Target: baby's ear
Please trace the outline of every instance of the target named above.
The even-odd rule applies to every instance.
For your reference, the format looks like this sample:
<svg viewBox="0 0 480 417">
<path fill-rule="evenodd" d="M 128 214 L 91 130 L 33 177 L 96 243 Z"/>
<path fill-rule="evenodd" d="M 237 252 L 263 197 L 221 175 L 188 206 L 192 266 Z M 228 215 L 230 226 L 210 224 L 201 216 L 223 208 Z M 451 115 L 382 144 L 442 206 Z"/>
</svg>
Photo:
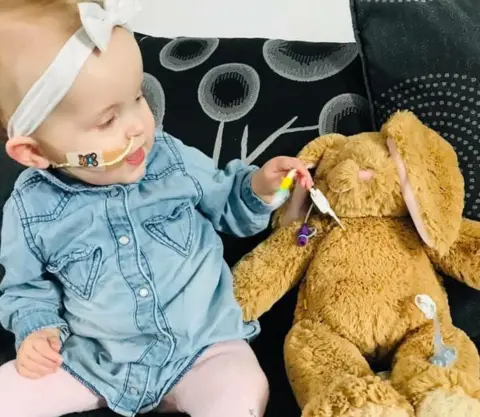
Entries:
<svg viewBox="0 0 480 417">
<path fill-rule="evenodd" d="M 17 136 L 7 140 L 6 145 L 6 151 L 9 157 L 18 163 L 26 167 L 41 169 L 47 169 L 50 165 L 49 160 L 45 157 L 44 157 L 39 145 L 35 140 L 29 137 Z"/>
<path fill-rule="evenodd" d="M 273 226 L 286 226 L 300 219 L 304 218 L 309 208 L 310 204 L 309 192 L 296 183 L 294 189 L 286 203 L 276 212 L 273 218 Z M 337 134 L 332 134 L 320 137 L 310 142 L 302 149 L 298 155 L 298 159 L 302 161 L 308 169 L 316 169 L 326 150 L 330 147 L 339 142 L 344 142 L 348 140 L 345 136 Z"/>
<path fill-rule="evenodd" d="M 431 248 L 442 254 L 446 253 L 457 238 L 461 224 L 464 201 L 464 181 L 459 168 L 456 154 L 452 146 L 437 133 L 423 124 L 410 112 L 397 112 L 381 129 L 386 138 L 391 155 L 397 166 L 403 195 L 413 221 L 422 240 Z"/>
</svg>

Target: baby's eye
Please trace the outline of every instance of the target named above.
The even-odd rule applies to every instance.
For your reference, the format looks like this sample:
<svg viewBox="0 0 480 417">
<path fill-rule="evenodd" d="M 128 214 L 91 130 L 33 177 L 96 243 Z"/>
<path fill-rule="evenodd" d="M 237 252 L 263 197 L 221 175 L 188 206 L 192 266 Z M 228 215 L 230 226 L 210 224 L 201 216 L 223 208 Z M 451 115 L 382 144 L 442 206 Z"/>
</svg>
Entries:
<svg viewBox="0 0 480 417">
<path fill-rule="evenodd" d="M 144 96 L 143 92 L 142 95 L 141 93 L 138 97 L 137 95 L 136 101 L 139 102 L 143 100 Z"/>
<path fill-rule="evenodd" d="M 105 129 L 109 127 L 115 122 L 116 118 L 116 116 L 111 116 L 107 121 L 102 123 L 98 126 L 100 130 L 101 129 Z"/>
</svg>

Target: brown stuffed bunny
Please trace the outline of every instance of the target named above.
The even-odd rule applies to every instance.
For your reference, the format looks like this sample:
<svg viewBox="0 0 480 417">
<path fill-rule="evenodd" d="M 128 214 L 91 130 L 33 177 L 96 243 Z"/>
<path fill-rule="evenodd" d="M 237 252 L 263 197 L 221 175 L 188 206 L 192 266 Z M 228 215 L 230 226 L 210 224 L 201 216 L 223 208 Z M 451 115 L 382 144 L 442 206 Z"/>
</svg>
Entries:
<svg viewBox="0 0 480 417">
<path fill-rule="evenodd" d="M 456 278 L 474 288 L 480 289 L 480 223 L 462 219 L 464 187 L 455 152 L 449 144 L 408 112 L 398 112 L 384 125 L 380 133 L 365 133 L 347 138 L 338 134 L 321 137 L 308 144 L 299 154 L 299 158 L 315 169 L 314 183 L 325 195 L 344 226 L 344 231 L 330 218 L 313 213 L 308 224 L 318 232 L 302 247 L 297 245 L 296 236 L 309 205 L 306 192 L 296 187 L 289 201 L 275 214 L 273 234 L 240 261 L 234 270 L 236 296 L 243 309 L 246 320 L 256 319 L 301 280 L 293 327 L 287 337 L 284 351 L 288 376 L 304 417 L 401 417 L 480 417 L 480 400 L 479 357 L 475 346 L 463 332 L 453 326 L 445 293 L 435 269 Z M 434 301 L 444 342 L 456 356 L 456 361 L 446 366 L 433 364 L 435 322 L 423 313 L 417 300 L 426 295 Z M 380 358 L 391 362 L 390 381 L 373 374 L 368 361 Z"/>
</svg>

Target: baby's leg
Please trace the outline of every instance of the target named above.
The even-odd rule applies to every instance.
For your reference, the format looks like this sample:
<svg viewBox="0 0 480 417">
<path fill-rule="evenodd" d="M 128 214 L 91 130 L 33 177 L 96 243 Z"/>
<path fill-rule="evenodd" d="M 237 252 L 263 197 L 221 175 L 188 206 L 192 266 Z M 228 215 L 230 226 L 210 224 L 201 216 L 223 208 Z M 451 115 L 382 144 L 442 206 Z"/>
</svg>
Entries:
<svg viewBox="0 0 480 417">
<path fill-rule="evenodd" d="M 218 344 L 210 348 L 198 360 L 193 367 L 165 398 L 159 411 L 178 411 L 186 413 L 193 417 L 263 417 L 268 399 L 268 382 L 253 352 L 247 343 L 243 341 L 235 341 Z"/>
<path fill-rule="evenodd" d="M 19 375 L 15 367 L 15 362 L 11 361 L 0 367 L 0 404 L 2 416 L 27 417 L 56 417 L 71 413 L 91 410 L 105 407 L 104 402 L 69 374 L 62 369 L 55 373 L 36 380 L 27 379 Z"/>
</svg>

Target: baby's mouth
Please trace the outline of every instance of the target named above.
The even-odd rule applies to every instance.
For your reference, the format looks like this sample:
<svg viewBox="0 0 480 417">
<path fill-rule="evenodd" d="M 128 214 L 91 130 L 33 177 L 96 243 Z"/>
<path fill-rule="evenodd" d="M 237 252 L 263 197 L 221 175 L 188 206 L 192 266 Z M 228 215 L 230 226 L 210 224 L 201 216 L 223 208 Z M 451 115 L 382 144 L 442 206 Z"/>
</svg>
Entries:
<svg viewBox="0 0 480 417">
<path fill-rule="evenodd" d="M 140 147 L 126 158 L 125 157 L 125 162 L 130 165 L 134 166 L 138 166 L 142 164 L 145 159 L 145 151 L 143 147 Z"/>
</svg>

